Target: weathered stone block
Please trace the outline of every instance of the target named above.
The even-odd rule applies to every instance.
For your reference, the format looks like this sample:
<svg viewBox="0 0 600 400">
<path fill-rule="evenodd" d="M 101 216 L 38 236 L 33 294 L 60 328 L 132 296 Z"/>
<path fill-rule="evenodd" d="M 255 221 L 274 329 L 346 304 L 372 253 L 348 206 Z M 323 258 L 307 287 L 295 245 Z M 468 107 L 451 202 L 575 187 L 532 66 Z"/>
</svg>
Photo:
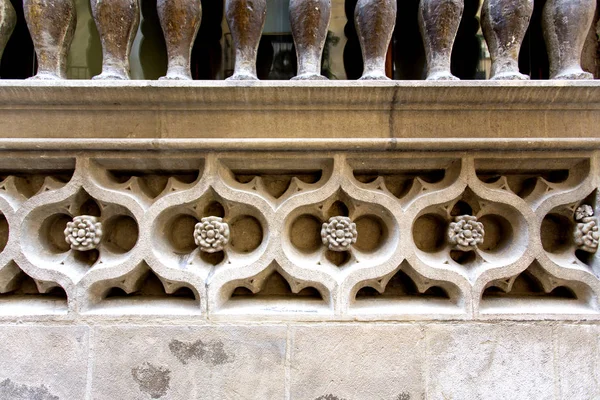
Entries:
<svg viewBox="0 0 600 400">
<path fill-rule="evenodd" d="M 561 399 L 600 399 L 600 326 L 570 325 L 556 326 L 555 333 L 557 345 L 557 380 Z"/>
<path fill-rule="evenodd" d="M 20 326 L 0 326 L 0 392 L 0 399 L 13 400 L 63 400 L 85 399 L 88 356 L 88 327 Z"/>
<path fill-rule="evenodd" d="M 427 385 L 427 399 L 457 400 L 484 399 L 538 400 L 555 398 L 553 341 L 552 340 L 552 326 L 520 324 L 484 324 L 480 325 L 429 325 L 426 330 L 428 370 Z"/>
<path fill-rule="evenodd" d="M 144 327 L 109 326 L 96 329 L 94 336 L 94 353 L 92 384 L 92 399 L 108 399 L 280 399 L 284 398 L 284 372 L 286 337 L 286 328 L 275 326 L 168 327 L 164 326 Z"/>
<path fill-rule="evenodd" d="M 375 399 L 406 400 L 423 398 L 425 391 L 425 378 L 423 369 L 425 353 L 424 333 L 419 326 L 411 325 L 369 325 L 305 326 L 292 328 L 290 334 L 291 368 L 290 399 L 329 400 L 362 400 Z"/>
</svg>

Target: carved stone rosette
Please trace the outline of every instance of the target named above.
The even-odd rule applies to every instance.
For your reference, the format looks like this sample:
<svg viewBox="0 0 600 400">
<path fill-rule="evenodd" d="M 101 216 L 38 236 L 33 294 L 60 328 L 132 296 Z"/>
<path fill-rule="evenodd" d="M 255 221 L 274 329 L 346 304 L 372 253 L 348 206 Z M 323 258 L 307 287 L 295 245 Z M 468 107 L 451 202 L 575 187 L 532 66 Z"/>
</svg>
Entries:
<svg viewBox="0 0 600 400">
<path fill-rule="evenodd" d="M 257 80 L 256 65 L 257 53 L 260 39 L 265 22 L 267 9 L 266 0 L 227 0 L 225 5 L 226 11 L 226 17 L 233 39 L 235 50 L 235 61 L 234 74 L 227 80 Z"/>
<path fill-rule="evenodd" d="M 471 251 L 476 249 L 479 244 L 483 243 L 485 233 L 483 224 L 477 221 L 476 216 L 464 215 L 460 216 L 456 216 L 454 222 L 451 222 L 448 229 L 448 241 L 455 250 L 466 251 Z"/>
<path fill-rule="evenodd" d="M 54 0 L 50 2 L 42 0 L 24 0 L 24 15 L 36 52 L 38 67 L 37 75 L 29 79 L 51 80 L 66 79 L 67 56 L 72 42 L 76 25 L 76 8 L 74 0 Z"/>
<path fill-rule="evenodd" d="M 91 0 L 92 14 L 100 36 L 103 56 L 102 71 L 100 75 L 93 77 L 93 79 L 120 80 L 126 80 L 130 79 L 129 62 L 129 57 L 131 49 L 140 21 L 140 9 L 138 0 Z"/>
<path fill-rule="evenodd" d="M 464 0 L 421 0 L 419 7 L 418 17 L 422 37 L 425 48 L 427 63 L 427 80 L 459 80 L 450 71 L 451 56 L 454 43 L 464 9 Z"/>
<path fill-rule="evenodd" d="M 16 13 L 10 1 L 8 0 L 0 0 L 0 60 L 5 48 L 13 32 L 16 25 L 17 19 Z"/>
<path fill-rule="evenodd" d="M 157 9 L 160 22 L 166 43 L 168 56 L 168 68 L 166 76 L 159 79 L 191 80 L 190 63 L 192 48 L 201 23 L 202 15 L 201 0 L 159 0 L 157 4 Z"/>
<path fill-rule="evenodd" d="M 322 80 L 328 79 L 321 74 L 321 59 L 327 35 L 328 28 L 331 15 L 331 0 L 290 0 L 290 19 L 298 60 L 298 71 L 297 76 L 291 79 L 304 80 Z"/>
<path fill-rule="evenodd" d="M 548 0 L 544 6 L 542 23 L 550 64 L 550 79 L 593 79 L 593 74 L 583 71 L 580 60 L 586 37 L 593 20 L 596 4 L 595 0 Z"/>
<path fill-rule="evenodd" d="M 520 73 L 518 63 L 519 52 L 533 12 L 533 0 L 484 0 L 481 13 L 482 30 L 489 49 L 492 61 L 491 80 L 526 80 L 530 77 Z"/>
<path fill-rule="evenodd" d="M 355 23 L 362 51 L 364 64 L 363 76 L 359 79 L 366 80 L 385 80 L 390 79 L 386 76 L 385 69 L 386 56 L 395 25 L 397 9 L 397 4 L 395 0 L 359 0 L 355 9 Z"/>
<path fill-rule="evenodd" d="M 358 234 L 357 232 L 356 225 L 350 218 L 341 216 L 332 217 L 325 223 L 323 223 L 321 231 L 321 236 L 323 244 L 328 246 L 329 250 L 340 252 L 349 250 L 352 244 L 356 243 Z"/>
<path fill-rule="evenodd" d="M 594 212 L 591 206 L 586 204 L 578 207 L 575 214 L 575 218 L 577 222 L 573 235 L 574 242 L 578 249 L 591 253 L 595 253 L 598 249 L 600 238 L 600 233 L 598 227 L 598 219 L 594 216 Z"/>
<path fill-rule="evenodd" d="M 72 221 L 68 222 L 64 232 L 65 236 L 65 241 L 70 245 L 71 249 L 79 251 L 87 251 L 96 249 L 100 243 L 102 236 L 102 224 L 98 221 L 97 217 L 85 215 L 74 217 Z"/>
<path fill-rule="evenodd" d="M 229 241 L 230 231 L 228 224 L 219 217 L 211 216 L 200 219 L 202 221 L 195 225 L 194 235 L 194 239 L 197 246 L 199 246 L 201 251 L 209 253 L 213 253 L 222 251 Z"/>
</svg>

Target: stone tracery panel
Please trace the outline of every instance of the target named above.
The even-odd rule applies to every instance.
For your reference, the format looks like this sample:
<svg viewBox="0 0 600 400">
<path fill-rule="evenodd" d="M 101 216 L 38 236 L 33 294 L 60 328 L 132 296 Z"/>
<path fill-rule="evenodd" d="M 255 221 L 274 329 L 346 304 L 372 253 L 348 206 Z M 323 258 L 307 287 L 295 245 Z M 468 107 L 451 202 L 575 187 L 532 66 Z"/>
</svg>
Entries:
<svg viewBox="0 0 600 400">
<path fill-rule="evenodd" d="M 600 268 L 597 251 L 598 159 L 590 154 L 565 154 L 552 158 L 536 156 L 498 159 L 487 155 L 455 158 L 436 154 L 387 153 L 253 154 L 216 153 L 150 156 L 131 170 L 124 155 L 89 153 L 70 159 L 50 157 L 20 171 L 3 170 L 0 191 L 0 315 L 28 307 L 31 313 L 145 314 L 181 314 L 212 318 L 360 319 L 452 318 L 595 318 L 599 316 Z M 26 157 L 18 163 L 27 166 Z"/>
</svg>

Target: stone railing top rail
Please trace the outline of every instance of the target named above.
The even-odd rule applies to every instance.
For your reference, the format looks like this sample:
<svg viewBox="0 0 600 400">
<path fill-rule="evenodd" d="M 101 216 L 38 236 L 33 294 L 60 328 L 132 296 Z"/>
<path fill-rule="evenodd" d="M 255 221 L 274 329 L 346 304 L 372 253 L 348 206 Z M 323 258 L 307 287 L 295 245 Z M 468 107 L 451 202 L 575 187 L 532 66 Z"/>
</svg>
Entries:
<svg viewBox="0 0 600 400">
<path fill-rule="evenodd" d="M 460 108 L 477 106 L 484 109 L 500 106 L 515 108 L 576 108 L 597 109 L 600 105 L 600 80 L 564 81 L 483 81 L 479 80 L 465 81 L 350 81 L 343 80 L 329 81 L 159 81 L 137 80 L 125 81 L 81 80 L 37 81 L 27 80 L 0 80 L 0 107 L 5 108 L 17 105 L 51 105 L 55 106 L 74 105 L 89 107 L 99 105 L 126 106 L 145 109 L 155 103 L 163 107 L 173 105 L 182 106 L 191 109 L 218 108 L 253 108 L 268 105 L 274 108 L 290 108 L 315 106 L 331 108 L 349 107 L 370 108 L 400 109 L 423 106 L 435 109 L 451 107 Z"/>
<path fill-rule="evenodd" d="M 600 123 L 600 81 L 537 81 L 517 82 L 475 81 L 437 82 L 415 81 L 361 82 L 349 81 L 298 82 L 166 81 L 0 81 L 0 122 L 3 127 L 0 138 L 148 138 L 152 139 L 225 138 L 324 138 L 328 139 L 353 138 L 385 139 L 460 138 L 598 138 Z"/>
</svg>

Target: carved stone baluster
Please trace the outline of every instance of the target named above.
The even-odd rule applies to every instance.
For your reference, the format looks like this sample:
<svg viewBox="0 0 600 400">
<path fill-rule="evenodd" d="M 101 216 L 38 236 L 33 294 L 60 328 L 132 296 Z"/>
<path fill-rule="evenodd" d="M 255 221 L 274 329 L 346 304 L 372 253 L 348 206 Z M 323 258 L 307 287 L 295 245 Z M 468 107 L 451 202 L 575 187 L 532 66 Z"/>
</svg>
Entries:
<svg viewBox="0 0 600 400">
<path fill-rule="evenodd" d="M 458 30 L 464 8 L 464 0 L 421 0 L 418 16 L 420 27 L 425 49 L 427 61 L 427 80 L 457 80 L 458 78 L 451 74 L 450 69 L 451 56 L 455 38 Z"/>
<path fill-rule="evenodd" d="M 355 22 L 364 60 L 364 68 L 361 80 L 385 80 L 389 79 L 385 73 L 385 62 L 388 49 L 392 36 L 395 25 L 397 9 L 397 5 L 396 0 L 359 0 L 356 6 L 355 13 Z"/>
<path fill-rule="evenodd" d="M 298 61 L 298 71 L 297 76 L 291 79 L 307 80 L 328 79 L 321 74 L 321 59 L 327 35 L 328 28 L 331 15 L 331 0 L 290 0 L 290 21 L 296 49 Z"/>
<path fill-rule="evenodd" d="M 16 13 L 12 5 L 9 0 L 0 0 L 0 59 L 1 59 L 5 48 L 8 41 L 13 32 L 16 25 L 17 19 Z"/>
<path fill-rule="evenodd" d="M 260 39 L 266 18 L 266 0 L 226 0 L 226 18 L 233 38 L 235 50 L 235 61 L 234 74 L 227 79 L 231 80 L 257 80 L 256 65 L 257 53 Z"/>
<path fill-rule="evenodd" d="M 491 72 L 491 80 L 527 80 L 529 76 L 519 73 L 518 59 L 520 48 L 533 12 L 533 0 L 485 0 L 481 11 L 482 28 L 491 56 L 492 63 Z"/>
<path fill-rule="evenodd" d="M 100 36 L 103 54 L 102 73 L 92 79 L 123 80 L 130 79 L 129 64 L 129 57 L 134 38 L 139 26 L 140 16 L 140 9 L 138 0 L 91 0 L 92 13 Z"/>
<path fill-rule="evenodd" d="M 202 8 L 200 0 L 158 0 L 157 7 L 158 14 L 166 42 L 168 57 L 168 68 L 166 76 L 159 79 L 172 79 L 191 80 L 190 62 L 192 47 L 199 29 L 202 17 Z"/>
<path fill-rule="evenodd" d="M 38 65 L 38 74 L 29 79 L 55 80 L 60 79 L 66 79 L 67 56 L 72 41 L 76 25 L 76 8 L 74 0 L 24 0 L 24 16 L 35 48 Z"/>
<path fill-rule="evenodd" d="M 595 0 L 548 0 L 544 6 L 542 18 L 543 30 L 549 57 L 550 67 L 550 79 L 593 79 L 593 75 L 582 70 L 580 61 L 585 39 L 592 23 L 595 10 Z"/>
</svg>

